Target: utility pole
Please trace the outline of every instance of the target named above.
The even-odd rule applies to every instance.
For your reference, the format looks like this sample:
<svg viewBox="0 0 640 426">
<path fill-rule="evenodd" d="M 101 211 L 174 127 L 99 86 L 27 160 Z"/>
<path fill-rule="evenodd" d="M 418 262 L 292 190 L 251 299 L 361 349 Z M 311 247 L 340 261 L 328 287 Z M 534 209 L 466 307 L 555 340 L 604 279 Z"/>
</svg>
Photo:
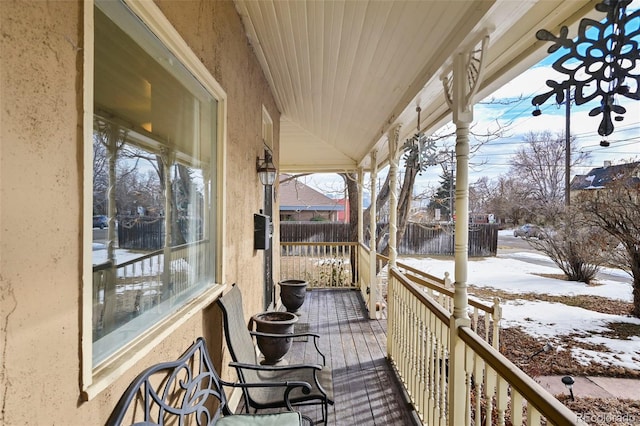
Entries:
<svg viewBox="0 0 640 426">
<path fill-rule="evenodd" d="M 567 86 L 565 90 L 565 167 L 565 192 L 564 196 L 565 200 L 565 206 L 570 206 L 570 176 L 571 148 L 570 144 L 571 134 L 570 128 L 571 98 L 571 86 Z M 538 104 L 532 114 L 534 116 L 540 116 L 542 113 Z M 558 104 L 559 109 L 561 104 Z"/>
<path fill-rule="evenodd" d="M 449 221 L 453 224 L 454 210 L 454 188 L 455 166 L 455 154 L 453 150 L 448 151 L 443 151 L 440 153 L 446 155 L 446 159 L 440 163 L 444 171 L 448 176 L 449 180 L 449 194 L 448 198 L 449 214 Z"/>
<path fill-rule="evenodd" d="M 567 86 L 566 90 L 565 105 L 565 174 L 565 206 L 569 207 L 570 203 L 570 163 L 571 159 L 570 142 L 570 122 L 571 100 L 570 86 Z"/>
</svg>

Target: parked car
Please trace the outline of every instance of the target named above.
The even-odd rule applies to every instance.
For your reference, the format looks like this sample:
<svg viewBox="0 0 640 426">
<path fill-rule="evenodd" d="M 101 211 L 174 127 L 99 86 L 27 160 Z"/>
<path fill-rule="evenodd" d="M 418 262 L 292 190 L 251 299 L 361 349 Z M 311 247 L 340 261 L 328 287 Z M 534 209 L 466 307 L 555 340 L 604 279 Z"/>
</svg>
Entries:
<svg viewBox="0 0 640 426">
<path fill-rule="evenodd" d="M 93 216 L 93 226 L 94 228 L 99 227 L 97 228 L 103 229 L 108 226 L 108 217 L 104 215 L 95 215 L 97 216 Z"/>
<path fill-rule="evenodd" d="M 543 229 L 536 225 L 530 224 L 525 224 L 514 230 L 514 237 L 519 237 L 530 238 L 532 237 L 540 239 L 544 239 L 545 233 Z"/>
</svg>

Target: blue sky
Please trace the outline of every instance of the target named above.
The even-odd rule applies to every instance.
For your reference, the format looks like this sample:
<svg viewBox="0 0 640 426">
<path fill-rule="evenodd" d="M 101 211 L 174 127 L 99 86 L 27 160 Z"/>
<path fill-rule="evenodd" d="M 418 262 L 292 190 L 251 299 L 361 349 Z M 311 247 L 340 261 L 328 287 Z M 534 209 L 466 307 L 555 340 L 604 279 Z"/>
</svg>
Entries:
<svg viewBox="0 0 640 426">
<path fill-rule="evenodd" d="M 543 60 L 477 104 L 474 109 L 474 121 L 476 130 L 481 133 L 490 128 L 495 128 L 496 119 L 503 123 L 511 123 L 505 137 L 486 143 L 477 151 L 471 160 L 470 179 L 471 183 L 484 176 L 493 179 L 508 171 L 510 159 L 515 151 L 523 142 L 523 136 L 530 132 L 541 132 L 547 130 L 554 134 L 564 134 L 566 117 L 565 105 L 556 105 L 554 96 L 539 107 L 543 113 L 535 118 L 531 113 L 534 108 L 531 102 L 532 98 L 549 90 L 545 82 L 549 80 L 562 81 L 566 80 L 566 76 L 555 71 L 550 65 L 566 51 L 562 49 Z M 627 109 L 622 122 L 614 122 L 615 132 L 606 138 L 601 137 L 597 132 L 601 116 L 590 117 L 588 112 L 599 104 L 599 98 L 580 106 L 572 104 L 570 117 L 571 133 L 579 150 L 590 154 L 590 160 L 581 167 L 572 167 L 571 176 L 588 172 L 591 168 L 603 166 L 604 161 L 610 161 L 614 164 L 633 159 L 640 159 L 640 101 L 634 101 L 622 96 L 618 96 L 618 102 Z M 322 191 L 339 191 L 342 186 L 341 180 L 337 180 L 330 175 L 313 175 L 304 179 L 305 183 Z M 417 178 L 415 193 L 430 187 L 437 187 L 443 172 L 441 166 L 434 166 Z M 438 145 L 442 149 L 453 149 L 456 140 L 452 139 Z M 610 143 L 609 147 L 601 147 L 600 142 L 603 138 Z M 501 104 L 486 104 L 489 99 L 501 100 Z M 452 132 L 456 128 L 449 122 L 445 131 Z M 636 10 L 640 1 L 633 1 L 633 10 Z M 382 171 L 380 176 L 386 176 L 386 171 Z M 632 8 L 628 7 L 628 13 L 632 13 Z"/>
</svg>

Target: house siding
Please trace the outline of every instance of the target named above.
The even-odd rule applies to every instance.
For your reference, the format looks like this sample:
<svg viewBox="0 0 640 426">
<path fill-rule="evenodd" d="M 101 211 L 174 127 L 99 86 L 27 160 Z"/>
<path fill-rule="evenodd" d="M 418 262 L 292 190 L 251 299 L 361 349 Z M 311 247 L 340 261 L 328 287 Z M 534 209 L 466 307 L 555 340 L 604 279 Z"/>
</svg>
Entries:
<svg viewBox="0 0 640 426">
<path fill-rule="evenodd" d="M 104 424 L 120 395 L 139 371 L 153 363 L 175 358 L 199 335 L 207 337 L 217 364 L 222 363 L 222 336 L 219 311 L 212 307 L 205 308 L 159 344 L 143 359 L 90 401 L 82 401 L 81 360 L 83 221 L 83 148 L 83 55 L 93 49 L 83 47 L 83 7 L 92 7 L 90 2 L 76 1 L 0 1 L 0 210 L 0 419 L 0 425 L 35 425 L 54 424 L 75 425 Z M 226 196 L 225 238 L 222 261 L 225 265 L 224 284 L 239 283 L 242 287 L 248 314 L 261 310 L 263 253 L 253 250 L 252 216 L 263 206 L 263 189 L 255 172 L 256 156 L 262 152 L 261 123 L 262 105 L 266 107 L 274 122 L 274 158 L 278 158 L 279 112 L 262 71 L 246 38 L 242 24 L 232 2 L 188 1 L 160 1 L 156 4 L 227 93 L 226 174 L 223 180 Z"/>
</svg>

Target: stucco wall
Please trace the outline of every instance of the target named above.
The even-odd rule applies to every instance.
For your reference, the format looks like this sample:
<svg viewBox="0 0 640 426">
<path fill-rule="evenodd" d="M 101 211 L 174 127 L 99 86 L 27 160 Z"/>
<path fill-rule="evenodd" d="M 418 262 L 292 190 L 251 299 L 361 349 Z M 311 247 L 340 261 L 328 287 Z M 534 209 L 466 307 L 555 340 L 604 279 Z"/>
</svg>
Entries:
<svg viewBox="0 0 640 426">
<path fill-rule="evenodd" d="M 0 357 L 0 425 L 76 425 L 103 424 L 127 384 L 142 368 L 156 362 L 177 357 L 196 336 L 205 335 L 219 350 L 212 355 L 218 359 L 222 350 L 219 317 L 215 309 L 206 309 L 186 322 L 179 330 L 160 344 L 144 359 L 91 401 L 81 402 L 81 345 L 80 341 L 83 237 L 82 220 L 83 193 L 82 80 L 83 48 L 83 1 L 6 1 L 0 1 Z M 274 122 L 274 133 L 277 159 L 279 115 L 265 79 L 249 45 L 232 2 L 196 1 L 158 1 L 161 9 L 225 90 L 228 97 L 226 198 L 225 283 L 238 282 L 242 287 L 248 313 L 260 311 L 262 304 L 262 252 L 253 250 L 253 216 L 263 205 L 262 190 L 255 172 L 255 158 L 262 151 L 261 132 L 261 108 L 265 104 Z"/>
</svg>

